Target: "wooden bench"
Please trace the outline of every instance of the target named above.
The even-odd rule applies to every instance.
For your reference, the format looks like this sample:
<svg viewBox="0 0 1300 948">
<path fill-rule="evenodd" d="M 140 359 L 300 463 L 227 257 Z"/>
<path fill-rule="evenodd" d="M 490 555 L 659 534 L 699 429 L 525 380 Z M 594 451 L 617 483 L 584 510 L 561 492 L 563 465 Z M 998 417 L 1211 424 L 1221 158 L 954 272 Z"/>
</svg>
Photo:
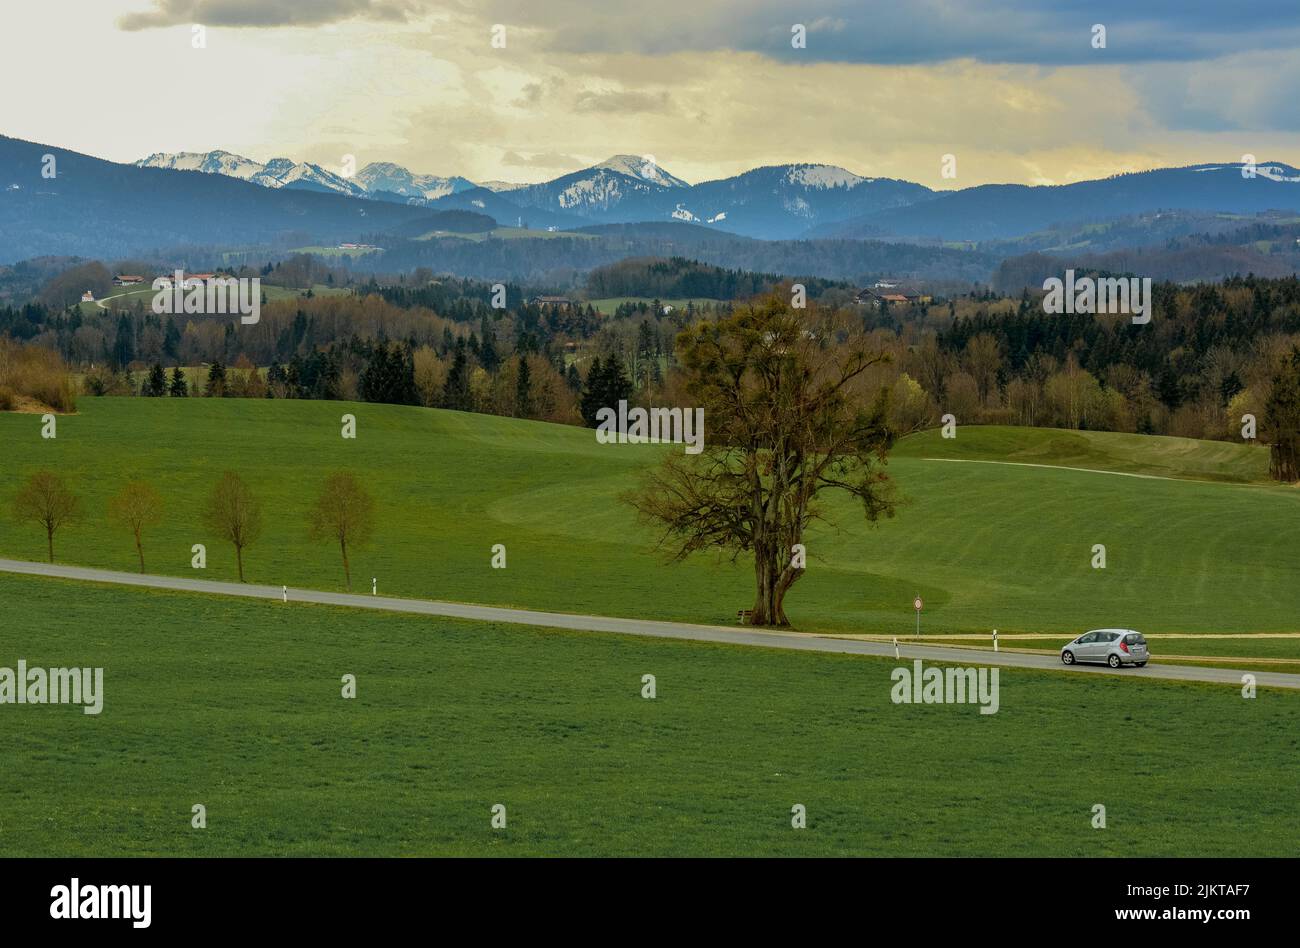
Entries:
<svg viewBox="0 0 1300 948">
<path fill-rule="evenodd" d="M 738 619 L 743 624 L 747 622 L 752 617 L 753 611 L 752 609 L 739 609 L 736 614 Z"/>
</svg>

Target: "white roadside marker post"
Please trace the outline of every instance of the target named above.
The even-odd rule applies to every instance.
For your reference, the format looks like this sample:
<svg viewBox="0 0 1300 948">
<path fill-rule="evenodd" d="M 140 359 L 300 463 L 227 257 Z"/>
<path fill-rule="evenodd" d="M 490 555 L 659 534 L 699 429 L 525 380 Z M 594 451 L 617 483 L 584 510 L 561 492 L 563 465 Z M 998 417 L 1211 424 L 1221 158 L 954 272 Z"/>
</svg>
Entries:
<svg viewBox="0 0 1300 948">
<path fill-rule="evenodd" d="M 377 577 L 372 578 L 372 595 L 377 595 Z"/>
<path fill-rule="evenodd" d="M 287 585 L 282 587 L 283 602 L 287 604 Z"/>
<path fill-rule="evenodd" d="M 998 640 L 998 634 L 996 629 L 994 629 L 992 634 L 993 642 L 993 649 L 996 654 L 999 651 Z"/>
<path fill-rule="evenodd" d="M 897 637 L 893 637 L 893 643 L 895 652 L 895 656 L 896 660 L 900 660 L 898 641 Z"/>
</svg>

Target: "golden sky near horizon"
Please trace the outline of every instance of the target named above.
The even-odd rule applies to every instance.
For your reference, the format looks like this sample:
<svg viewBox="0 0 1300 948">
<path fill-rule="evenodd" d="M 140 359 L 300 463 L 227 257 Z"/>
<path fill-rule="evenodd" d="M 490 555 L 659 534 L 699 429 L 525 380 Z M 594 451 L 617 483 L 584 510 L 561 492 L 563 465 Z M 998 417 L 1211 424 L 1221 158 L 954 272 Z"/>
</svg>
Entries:
<svg viewBox="0 0 1300 948">
<path fill-rule="evenodd" d="M 1215 22 L 1210 5 L 1153 3 L 1166 12 L 1137 21 L 1126 18 L 1126 3 L 1065 1 L 1050 15 L 1025 0 L 918 0 L 905 11 L 869 0 L 617 3 L 412 0 L 53 0 L 7 4 L 0 41 L 0 133 L 126 162 L 155 152 L 227 150 L 261 161 L 286 156 L 338 170 L 346 154 L 358 164 L 391 160 L 420 173 L 459 174 L 474 180 L 541 181 L 622 154 L 652 155 L 667 171 L 694 183 L 764 165 L 801 161 L 834 164 L 864 175 L 902 178 L 945 189 L 992 182 L 1063 183 L 1148 167 L 1234 160 L 1249 152 L 1259 159 L 1300 164 L 1294 90 L 1300 77 L 1296 22 L 1290 13 L 1254 28 Z M 1107 25 L 1107 49 L 1093 49 L 1091 25 Z M 806 26 L 807 48 L 791 47 L 792 24 Z M 944 154 L 956 155 L 957 179 L 939 174 Z M 204 24 L 206 48 L 193 47 L 194 23 Z M 495 24 L 505 26 L 505 48 L 492 47 Z"/>
</svg>

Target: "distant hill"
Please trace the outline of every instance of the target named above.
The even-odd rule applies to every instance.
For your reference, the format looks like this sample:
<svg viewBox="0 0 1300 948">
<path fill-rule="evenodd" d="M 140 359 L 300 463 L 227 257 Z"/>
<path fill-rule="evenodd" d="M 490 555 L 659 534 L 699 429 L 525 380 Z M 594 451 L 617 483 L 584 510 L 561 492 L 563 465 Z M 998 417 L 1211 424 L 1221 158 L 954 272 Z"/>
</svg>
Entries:
<svg viewBox="0 0 1300 948">
<path fill-rule="evenodd" d="M 680 257 L 653 258 L 629 258 L 610 265 L 597 268 L 587 275 L 586 290 L 589 298 L 645 297 L 665 299 L 698 298 L 722 300 L 744 299 L 765 291 L 786 279 L 787 275 L 758 273 L 706 264 Z M 835 284 L 847 290 L 849 285 L 800 276 L 810 295 L 816 297 L 826 288 Z"/>
<path fill-rule="evenodd" d="M 0 263 L 47 255 L 75 255 L 110 259 L 183 244 L 233 247 L 250 245 L 293 246 L 361 240 L 416 222 L 426 231 L 439 229 L 442 215 L 426 208 L 351 198 L 301 187 L 269 188 L 222 174 L 152 168 L 110 162 L 68 150 L 0 136 Z M 51 179 L 41 177 L 45 154 L 55 156 L 57 176 Z M 466 227 L 462 214 L 452 220 L 457 230 Z M 496 225 L 484 216 L 483 231 Z"/>
<path fill-rule="evenodd" d="M 365 258 L 364 270 L 396 272 L 422 267 L 472 278 L 548 284 L 565 283 L 575 275 L 631 257 L 685 257 L 723 268 L 786 276 L 797 275 L 863 283 L 869 278 L 889 277 L 968 284 L 988 281 L 1000 259 L 981 252 L 900 243 L 848 240 L 794 240 L 766 241 L 720 232 L 703 226 L 675 222 L 589 226 L 574 233 L 475 241 L 453 238 L 389 242 L 385 252 Z"/>
<path fill-rule="evenodd" d="M 1243 177 L 1240 163 L 1210 164 L 1148 171 L 1060 186 L 984 185 L 937 195 L 932 200 L 870 212 L 839 223 L 814 227 L 806 236 L 918 240 L 975 241 L 1012 238 L 1072 222 L 1097 221 L 1170 209 L 1240 213 L 1250 214 L 1275 209 L 1300 210 L 1300 172 L 1288 165 L 1271 162 L 1258 165 L 1255 178 Z"/>
</svg>

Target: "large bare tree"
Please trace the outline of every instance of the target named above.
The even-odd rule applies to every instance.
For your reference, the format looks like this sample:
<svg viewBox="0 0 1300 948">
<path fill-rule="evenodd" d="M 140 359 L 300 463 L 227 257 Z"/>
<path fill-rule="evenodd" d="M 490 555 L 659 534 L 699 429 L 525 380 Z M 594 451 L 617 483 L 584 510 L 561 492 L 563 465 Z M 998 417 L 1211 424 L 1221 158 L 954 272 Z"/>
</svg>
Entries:
<svg viewBox="0 0 1300 948">
<path fill-rule="evenodd" d="M 826 489 L 844 490 L 859 502 L 868 521 L 894 514 L 893 486 L 882 469 L 893 439 L 887 423 L 888 392 L 868 382 L 869 370 L 890 358 L 870 344 L 857 317 L 846 313 L 794 308 L 779 290 L 716 322 L 701 322 L 678 336 L 677 349 L 689 396 L 705 413 L 705 449 L 697 455 L 671 453 L 627 499 L 663 531 L 661 543 L 678 560 L 710 547 L 754 557 L 756 596 L 750 620 L 753 625 L 788 625 L 783 597 L 805 571 L 794 552 L 811 520 L 823 516 L 819 496 Z"/>
<path fill-rule="evenodd" d="M 316 501 L 310 512 L 309 533 L 313 539 L 334 541 L 339 544 L 345 575 L 346 590 L 351 591 L 349 549 L 365 542 L 374 531 L 374 500 L 355 476 L 348 472 L 337 472 L 328 476 Z"/>
<path fill-rule="evenodd" d="M 47 545 L 49 562 L 54 563 L 54 535 L 59 528 L 76 519 L 80 512 L 80 499 L 69 490 L 59 475 L 49 470 L 41 470 L 32 474 L 20 489 L 13 501 L 13 512 L 15 519 L 21 522 L 37 522 L 43 526 L 47 534 Z"/>
<path fill-rule="evenodd" d="M 247 485 L 236 473 L 228 471 L 223 473 L 210 495 L 204 513 L 204 524 L 223 539 L 232 543 L 236 549 L 239 581 L 244 582 L 242 555 L 244 548 L 253 542 L 261 535 L 262 527 L 261 505 L 252 494 Z"/>
<path fill-rule="evenodd" d="M 132 533 L 139 560 L 140 572 L 145 573 L 145 563 L 142 546 L 142 536 L 145 528 L 155 526 L 163 520 L 163 501 L 157 490 L 147 482 L 137 480 L 128 483 L 109 501 L 108 512 L 110 520 Z"/>
</svg>

